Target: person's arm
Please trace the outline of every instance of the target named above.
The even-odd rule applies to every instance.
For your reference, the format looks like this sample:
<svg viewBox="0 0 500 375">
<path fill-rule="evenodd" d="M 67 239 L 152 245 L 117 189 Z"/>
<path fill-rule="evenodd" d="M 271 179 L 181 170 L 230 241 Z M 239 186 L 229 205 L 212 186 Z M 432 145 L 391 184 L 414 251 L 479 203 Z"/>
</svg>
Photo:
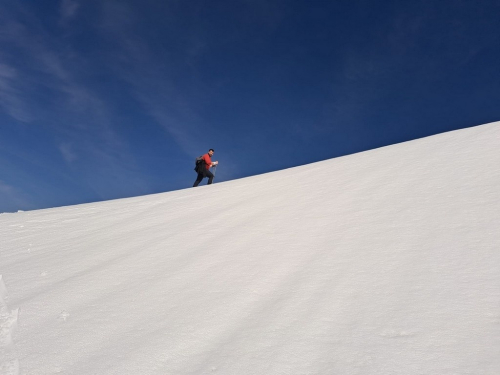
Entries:
<svg viewBox="0 0 500 375">
<path fill-rule="evenodd" d="M 204 154 L 203 157 L 203 158 L 205 162 L 205 163 L 209 168 L 213 166 L 214 164 L 211 160 L 208 154 Z"/>
</svg>

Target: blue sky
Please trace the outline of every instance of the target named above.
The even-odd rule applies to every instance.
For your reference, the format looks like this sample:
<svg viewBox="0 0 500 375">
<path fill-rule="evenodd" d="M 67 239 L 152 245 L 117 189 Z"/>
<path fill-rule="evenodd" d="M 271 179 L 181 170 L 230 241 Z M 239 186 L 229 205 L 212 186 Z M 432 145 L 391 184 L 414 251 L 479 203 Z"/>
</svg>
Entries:
<svg viewBox="0 0 500 375">
<path fill-rule="evenodd" d="M 499 1 L 284 1 L 241 0 L 103 1 L 0 1 L 0 212 L 36 209 L 112 199 L 189 188 L 195 180 L 194 158 L 212 148 L 219 163 L 215 183 L 323 160 L 442 132 L 500 120 L 500 56 Z"/>
</svg>

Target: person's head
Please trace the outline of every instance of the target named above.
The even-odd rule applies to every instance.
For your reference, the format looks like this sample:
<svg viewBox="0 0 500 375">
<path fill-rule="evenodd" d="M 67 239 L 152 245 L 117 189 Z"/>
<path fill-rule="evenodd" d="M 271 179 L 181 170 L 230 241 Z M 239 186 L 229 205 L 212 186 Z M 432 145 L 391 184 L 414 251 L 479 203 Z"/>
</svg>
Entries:
<svg viewBox="0 0 500 375">
<path fill-rule="evenodd" d="M 214 149 L 209 149 L 208 153 L 211 157 L 214 153 Z"/>
</svg>

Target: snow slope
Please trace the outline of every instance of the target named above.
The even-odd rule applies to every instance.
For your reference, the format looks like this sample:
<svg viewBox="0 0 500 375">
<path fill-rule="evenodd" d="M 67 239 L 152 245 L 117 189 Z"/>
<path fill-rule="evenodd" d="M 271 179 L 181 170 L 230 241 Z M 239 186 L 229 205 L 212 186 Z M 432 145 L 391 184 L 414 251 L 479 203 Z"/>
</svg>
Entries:
<svg viewBox="0 0 500 375">
<path fill-rule="evenodd" d="M 240 180 L 149 196 L 45 210 L 0 215 L 0 363 L 2 374 L 297 374 L 500 374 L 500 123 L 492 123 L 335 159 Z"/>
</svg>

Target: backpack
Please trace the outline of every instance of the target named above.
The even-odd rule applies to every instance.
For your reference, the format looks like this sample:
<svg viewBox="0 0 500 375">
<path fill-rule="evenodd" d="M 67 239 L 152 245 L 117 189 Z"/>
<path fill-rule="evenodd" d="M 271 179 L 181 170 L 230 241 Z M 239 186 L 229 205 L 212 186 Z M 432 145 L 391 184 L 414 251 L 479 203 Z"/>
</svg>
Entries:
<svg viewBox="0 0 500 375">
<path fill-rule="evenodd" d="M 195 160 L 195 166 L 194 170 L 198 173 L 203 173 L 206 168 L 206 164 L 204 158 L 203 160 L 203 155 L 198 157 Z"/>
</svg>

